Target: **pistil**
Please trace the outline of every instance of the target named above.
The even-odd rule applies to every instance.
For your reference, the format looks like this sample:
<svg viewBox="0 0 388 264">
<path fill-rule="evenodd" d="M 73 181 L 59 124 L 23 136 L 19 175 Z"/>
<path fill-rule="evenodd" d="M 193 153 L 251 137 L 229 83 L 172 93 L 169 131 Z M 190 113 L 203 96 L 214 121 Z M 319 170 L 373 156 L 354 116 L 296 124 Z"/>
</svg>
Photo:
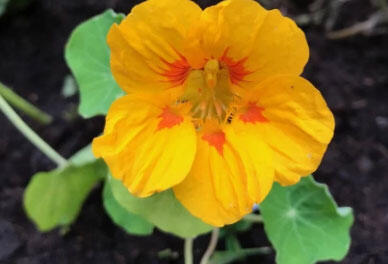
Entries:
<svg viewBox="0 0 388 264">
<path fill-rule="evenodd" d="M 219 64 L 218 60 L 212 59 L 207 62 L 204 67 L 204 74 L 206 82 L 207 85 L 209 89 L 213 89 L 217 84 L 217 77 L 219 70 Z"/>
</svg>

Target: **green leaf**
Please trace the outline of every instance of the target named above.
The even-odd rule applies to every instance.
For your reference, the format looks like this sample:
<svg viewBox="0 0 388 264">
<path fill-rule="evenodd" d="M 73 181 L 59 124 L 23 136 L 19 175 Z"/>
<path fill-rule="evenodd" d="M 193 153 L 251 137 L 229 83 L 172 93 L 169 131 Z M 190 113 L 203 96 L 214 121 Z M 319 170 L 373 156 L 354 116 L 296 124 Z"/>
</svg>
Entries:
<svg viewBox="0 0 388 264">
<path fill-rule="evenodd" d="M 32 1 L 30 0 L 0 0 L 0 16 L 9 11 L 16 11 L 16 12 L 28 6 Z"/>
<path fill-rule="evenodd" d="M 210 259 L 209 263 L 212 264 L 227 264 L 232 263 L 236 261 L 241 260 L 249 256 L 258 255 L 269 254 L 271 251 L 271 249 L 267 247 L 262 247 L 260 248 L 252 248 L 242 249 L 231 251 L 228 250 L 224 251 L 216 251 L 212 256 Z"/>
<path fill-rule="evenodd" d="M 175 197 L 172 190 L 169 190 L 159 193 L 147 198 L 138 198 L 130 194 L 124 185 L 120 181 L 110 177 L 109 183 L 111 184 L 112 191 L 116 201 L 129 211 L 142 217 L 163 231 L 168 232 L 183 238 L 195 237 L 201 234 L 209 232 L 213 227 L 204 223 L 199 219 L 191 215 L 180 203 Z"/>
<path fill-rule="evenodd" d="M 238 222 L 231 225 L 227 225 L 221 228 L 220 231 L 220 236 L 221 238 L 228 235 L 234 235 L 238 233 L 246 232 L 247 231 L 252 227 L 253 223 L 244 219 L 243 219 Z"/>
<path fill-rule="evenodd" d="M 0 0 L 0 16 L 4 13 L 5 13 L 8 3 L 10 0 Z"/>
<path fill-rule="evenodd" d="M 253 248 L 243 249 L 238 239 L 235 234 L 231 234 L 227 233 L 225 237 L 225 249 L 227 250 L 221 251 L 216 251 L 212 256 L 210 260 L 210 264 L 225 264 L 232 263 L 238 261 L 245 261 L 248 256 L 256 255 L 269 254 L 272 250 L 268 247 Z"/>
<path fill-rule="evenodd" d="M 79 165 L 77 166 L 83 165 L 87 163 L 95 162 L 96 160 L 92 152 L 92 148 L 91 143 L 80 150 L 76 153 L 70 158 L 70 162 L 74 165 Z M 107 173 L 107 168 L 106 171 Z"/>
<path fill-rule="evenodd" d="M 73 32 L 66 46 L 65 55 L 66 60 L 75 77 L 79 87 L 80 93 L 80 100 L 79 113 L 86 118 L 101 114 L 106 114 L 112 102 L 116 99 L 124 94 L 115 81 L 112 75 L 110 67 L 110 51 L 106 41 L 106 36 L 112 24 L 121 22 L 124 17 L 122 14 L 117 14 L 112 10 L 109 10 L 88 20 L 77 27 Z"/>
<path fill-rule="evenodd" d="M 104 186 L 103 197 L 104 208 L 115 224 L 121 227 L 130 234 L 139 235 L 148 235 L 152 234 L 154 226 L 139 216 L 128 211 L 119 204 L 115 199 L 112 193 L 111 189 L 110 184 L 106 183 Z"/>
<path fill-rule="evenodd" d="M 344 258 L 350 246 L 350 239 L 349 230 L 353 222 L 353 218 L 352 209 L 346 207 L 338 208 L 335 202 L 330 194 L 326 185 L 317 183 L 311 176 L 302 179 L 298 184 L 287 187 L 282 187 L 278 184 L 275 184 L 269 195 L 260 206 L 260 208 L 263 219 L 265 230 L 277 253 L 276 260 L 278 264 L 308 264 L 326 260 L 340 260 Z"/>
<path fill-rule="evenodd" d="M 234 251 L 241 250 L 242 248 L 240 243 L 238 239 L 235 235 L 227 235 L 225 238 L 225 246 L 226 250 L 230 251 Z"/>
<path fill-rule="evenodd" d="M 87 146 L 70 159 L 71 163 L 65 168 L 58 169 L 48 172 L 40 172 L 34 175 L 30 181 L 24 193 L 24 204 L 25 210 L 28 216 L 36 225 L 40 231 L 48 231 L 59 226 L 68 226 L 75 220 L 78 215 L 84 201 L 97 182 L 105 178 L 107 173 L 106 165 L 100 160 L 96 160 L 91 153 L 90 146 Z"/>
</svg>

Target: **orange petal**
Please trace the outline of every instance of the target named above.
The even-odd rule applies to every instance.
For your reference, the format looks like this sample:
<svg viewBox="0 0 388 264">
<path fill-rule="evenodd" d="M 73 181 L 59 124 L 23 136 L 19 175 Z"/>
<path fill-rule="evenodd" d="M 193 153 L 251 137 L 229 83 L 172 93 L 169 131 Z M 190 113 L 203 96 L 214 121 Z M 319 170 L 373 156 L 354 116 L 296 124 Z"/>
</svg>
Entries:
<svg viewBox="0 0 388 264">
<path fill-rule="evenodd" d="M 299 181 L 300 177 L 308 175 L 316 170 L 320 163 L 327 146 L 331 140 L 333 135 L 335 125 L 333 116 L 324 99 L 318 90 L 310 83 L 302 77 L 292 76 L 274 76 L 261 83 L 260 85 L 245 95 L 245 99 L 250 105 L 254 101 L 261 110 L 260 114 L 268 121 L 264 122 L 245 122 L 246 126 L 249 126 L 256 131 L 271 148 L 274 153 L 274 164 L 276 171 L 276 180 L 284 185 L 293 184 Z M 233 121 L 238 123 L 245 119 L 248 109 L 244 108 Z"/>
<path fill-rule="evenodd" d="M 138 89 L 152 91 L 166 89 L 181 84 L 189 68 L 189 66 L 185 60 L 185 49 L 187 36 L 192 26 L 199 18 L 202 11 L 196 4 L 188 0 L 148 0 L 134 7 L 129 15 L 122 21 L 120 25 L 113 25 L 108 35 L 107 39 L 111 52 L 111 66 L 113 75 L 121 88 L 128 92 L 139 91 Z M 141 86 L 137 85 L 141 82 Z"/>
<path fill-rule="evenodd" d="M 95 156 L 103 158 L 109 167 L 113 176 L 122 181 L 132 194 L 141 197 L 146 197 L 169 188 L 181 182 L 189 172 L 193 161 L 196 149 L 196 137 L 195 130 L 190 118 L 185 115 L 184 110 L 170 107 L 166 105 L 155 105 L 152 99 L 143 96 L 127 95 L 115 101 L 108 113 L 106 120 L 106 126 L 103 135 L 94 139 L 92 145 Z"/>
<path fill-rule="evenodd" d="M 239 220 L 245 215 L 251 212 L 254 203 L 261 202 L 268 193 L 272 185 L 274 173 L 270 166 L 272 164 L 270 152 L 266 145 L 254 135 L 241 131 L 236 130 L 230 126 L 222 130 L 205 131 L 198 136 L 197 145 L 197 152 L 193 166 L 187 178 L 180 184 L 173 188 L 175 194 L 177 198 L 193 215 L 198 217 L 205 222 L 215 226 L 220 226 L 233 223 Z"/>
<path fill-rule="evenodd" d="M 288 74 L 297 75 L 301 74 L 309 56 L 309 51 L 305 35 L 291 19 L 285 17 L 277 10 L 268 11 L 255 1 L 251 0 L 227 0 L 205 9 L 198 24 L 196 33 L 191 36 L 193 41 L 197 40 L 207 58 L 217 58 L 224 63 L 229 70 L 231 82 L 236 86 L 241 87 L 252 87 L 270 76 L 278 74 Z"/>
<path fill-rule="evenodd" d="M 279 74 L 301 75 L 309 57 L 309 48 L 303 31 L 290 19 L 284 16 L 277 10 L 271 10 L 268 13 L 259 30 L 257 31 L 252 51 L 248 56 L 245 66 L 252 73 L 245 78 L 247 82 L 247 86 L 253 83 L 258 83 L 271 76 Z"/>
</svg>

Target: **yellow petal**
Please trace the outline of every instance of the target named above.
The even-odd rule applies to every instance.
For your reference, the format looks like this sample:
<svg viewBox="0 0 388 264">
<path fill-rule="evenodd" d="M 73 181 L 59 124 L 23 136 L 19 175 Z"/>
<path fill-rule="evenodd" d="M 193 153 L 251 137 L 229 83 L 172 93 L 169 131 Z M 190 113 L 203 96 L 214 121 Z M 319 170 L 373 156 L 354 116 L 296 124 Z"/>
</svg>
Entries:
<svg viewBox="0 0 388 264">
<path fill-rule="evenodd" d="M 281 15 L 281 13 L 277 10 L 271 10 L 268 13 L 262 25 L 257 33 L 254 46 L 251 53 L 249 55 L 245 65 L 252 74 L 249 74 L 246 79 L 248 83 L 251 82 L 259 82 L 273 75 L 280 74 L 301 75 L 309 57 L 309 48 L 303 31 L 290 19 Z"/>
<path fill-rule="evenodd" d="M 148 0 L 134 7 L 129 15 L 122 21 L 120 25 L 113 25 L 109 33 L 107 38 L 111 51 L 111 66 L 113 75 L 121 88 L 128 92 L 138 91 L 139 89 L 146 90 L 160 90 L 168 88 L 172 86 L 180 85 L 189 67 L 188 63 L 184 58 L 185 53 L 184 48 L 187 35 L 193 23 L 198 20 L 202 11 L 196 4 L 188 0 Z"/>
<path fill-rule="evenodd" d="M 197 145 L 197 152 L 193 166 L 189 174 L 183 182 L 173 188 L 176 197 L 194 216 L 198 217 L 207 223 L 216 226 L 220 226 L 233 223 L 239 220 L 245 215 L 251 212 L 254 204 L 262 201 L 269 191 L 272 185 L 273 179 L 273 171 L 270 165 L 272 164 L 269 149 L 263 143 L 248 132 L 230 127 L 223 130 L 202 133 L 198 136 Z"/>
<path fill-rule="evenodd" d="M 248 195 L 257 203 L 263 201 L 268 194 L 272 186 L 274 178 L 273 153 L 264 140 L 260 135 L 256 133 L 256 130 L 242 122 L 233 122 L 232 124 L 226 127 L 225 132 L 232 148 L 234 149 L 240 158 L 245 172 L 246 172 L 247 185 Z"/>
<path fill-rule="evenodd" d="M 255 129 L 272 149 L 274 153 L 274 164 L 276 171 L 275 176 L 277 181 L 284 185 L 294 184 L 299 181 L 300 177 L 308 175 L 316 170 L 320 163 L 327 146 L 332 139 L 335 125 L 333 116 L 320 92 L 309 82 L 302 77 L 292 76 L 275 76 L 264 81 L 255 89 L 245 95 L 245 100 L 251 104 L 254 103 L 261 111 L 254 114 L 249 117 L 248 112 L 240 113 L 236 118 Z M 257 118 L 253 118 L 256 114 Z"/>
<path fill-rule="evenodd" d="M 201 39 L 202 48 L 208 58 L 220 58 L 228 47 L 230 54 L 233 58 L 240 59 L 247 56 L 251 51 L 253 47 L 256 33 L 261 26 L 268 12 L 256 2 L 251 0 L 228 0 L 223 1 L 216 5 L 206 8 L 203 12 L 197 28 L 196 37 Z"/>
<path fill-rule="evenodd" d="M 301 74 L 309 56 L 309 51 L 305 35 L 292 20 L 281 15 L 278 10 L 267 11 L 255 1 L 251 0 L 229 0 L 221 2 L 217 5 L 205 9 L 201 17 L 196 34 L 192 36 L 193 39 L 198 38 L 206 57 L 211 58 L 217 58 L 224 62 L 231 72 L 231 77 L 232 83 L 239 81 L 238 87 L 251 87 L 268 77 L 277 74 L 288 74 L 297 75 Z"/>
<path fill-rule="evenodd" d="M 141 197 L 146 197 L 169 188 L 181 182 L 189 172 L 193 161 L 196 149 L 196 135 L 191 119 L 184 115 L 186 109 L 175 109 L 166 105 L 155 103 L 153 99 L 142 96 L 128 95 L 115 101 L 108 113 L 106 120 L 106 126 L 103 135 L 94 139 L 92 147 L 96 157 L 102 157 L 109 167 L 113 176 L 122 181 L 132 194 Z"/>
</svg>

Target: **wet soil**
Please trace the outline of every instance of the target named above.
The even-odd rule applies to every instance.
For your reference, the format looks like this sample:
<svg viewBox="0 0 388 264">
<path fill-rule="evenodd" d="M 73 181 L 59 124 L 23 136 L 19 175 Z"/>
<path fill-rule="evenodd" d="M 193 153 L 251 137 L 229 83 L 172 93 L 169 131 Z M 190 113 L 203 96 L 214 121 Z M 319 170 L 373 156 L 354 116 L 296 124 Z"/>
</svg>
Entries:
<svg viewBox="0 0 388 264">
<path fill-rule="evenodd" d="M 349 254 L 342 263 L 359 264 L 388 263 L 388 70 L 388 35 L 372 36 L 356 36 L 342 40 L 327 40 L 321 25 L 304 28 L 311 47 L 311 58 L 304 75 L 322 91 L 336 118 L 336 133 L 320 168 L 315 174 L 316 179 L 328 184 L 339 206 L 353 206 L 355 213 L 355 223 L 351 233 L 353 240 Z M 127 235 L 112 223 L 104 212 L 101 201 L 101 188 L 96 188 L 87 200 L 78 219 L 66 235 L 61 235 L 57 230 L 44 234 L 39 233 L 24 214 L 22 204 L 23 191 L 33 173 L 53 169 L 54 164 L 22 137 L 4 116 L 0 114 L 0 263 L 182 263 L 181 255 L 175 260 L 157 258 L 157 252 L 168 248 L 181 254 L 182 250 L 182 240 L 157 231 L 150 237 L 136 237 Z M 13 88 L 18 93 L 55 117 L 55 121 L 48 126 L 41 126 L 25 117 L 29 124 L 46 140 L 63 155 L 67 157 L 90 142 L 103 128 L 103 118 L 99 117 L 87 120 L 77 117 L 69 120 L 75 111 L 78 97 L 64 98 L 61 94 L 62 84 L 69 71 L 63 59 L 63 47 L 71 31 L 77 24 L 109 7 L 126 14 L 137 1 L 111 0 L 60 1 L 48 0 L 35 0 L 25 9 L 11 12 L 0 18 L 0 80 Z M 373 9 L 366 0 L 353 0 L 341 12 L 337 27 L 348 26 L 367 18 Z M 240 236 L 243 245 L 248 247 L 269 245 L 260 225 L 255 225 L 253 229 Z M 306 0 L 293 1 L 274 1 L 282 8 L 296 13 L 306 11 Z M 195 258 L 200 257 L 209 237 L 205 236 L 195 240 Z M 248 258 L 244 263 L 274 263 L 274 255 Z M 203 7 L 218 1 L 198 1 Z"/>
</svg>

